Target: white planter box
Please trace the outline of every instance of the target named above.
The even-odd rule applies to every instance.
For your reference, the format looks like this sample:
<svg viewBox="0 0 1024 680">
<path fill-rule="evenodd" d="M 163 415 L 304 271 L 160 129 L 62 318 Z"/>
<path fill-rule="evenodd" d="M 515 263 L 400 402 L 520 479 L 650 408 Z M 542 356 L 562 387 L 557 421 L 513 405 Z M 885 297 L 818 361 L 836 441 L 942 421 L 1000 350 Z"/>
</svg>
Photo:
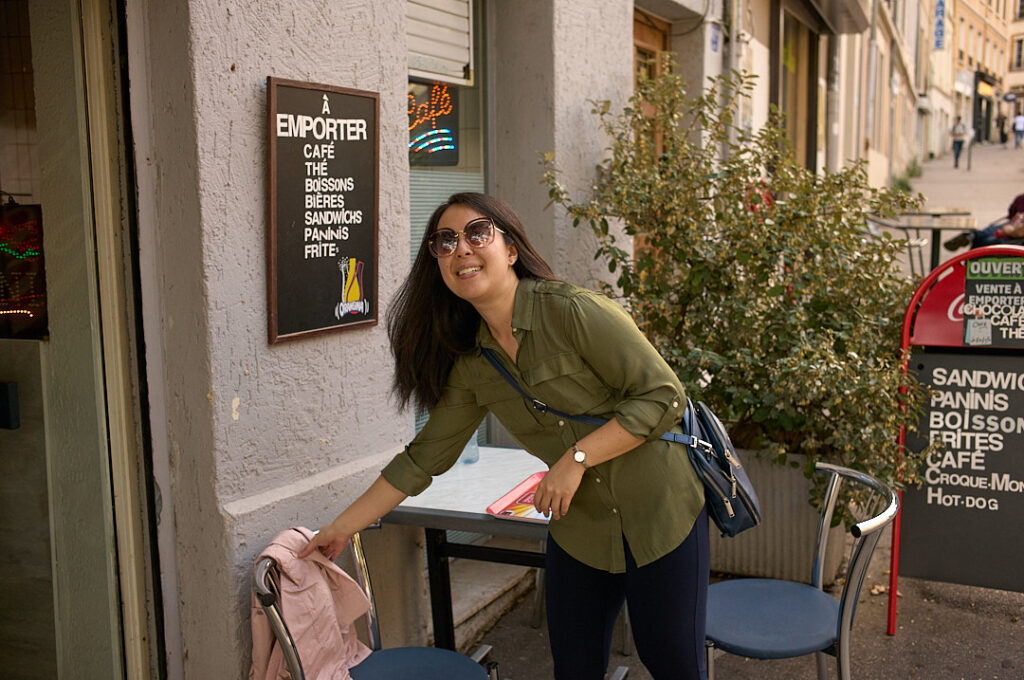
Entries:
<svg viewBox="0 0 1024 680">
<path fill-rule="evenodd" d="M 738 455 L 759 496 L 762 521 L 760 525 L 732 538 L 722 538 L 712 524 L 710 549 L 712 570 L 732 574 L 810 582 L 813 565 L 819 513 L 808 501 L 810 481 L 803 476 L 802 470 L 775 464 L 757 457 L 755 451 L 739 450 Z M 844 529 L 841 525 L 831 530 L 823 577 L 826 585 L 833 582 L 842 560 L 846 542 Z M 790 456 L 804 465 L 804 456 Z"/>
</svg>

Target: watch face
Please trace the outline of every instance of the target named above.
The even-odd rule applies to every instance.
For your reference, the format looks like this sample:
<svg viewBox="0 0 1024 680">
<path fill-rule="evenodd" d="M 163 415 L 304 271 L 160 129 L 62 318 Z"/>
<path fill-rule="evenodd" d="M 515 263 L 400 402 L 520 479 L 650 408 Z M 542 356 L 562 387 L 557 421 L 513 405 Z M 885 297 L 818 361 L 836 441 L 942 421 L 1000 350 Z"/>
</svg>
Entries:
<svg viewBox="0 0 1024 680">
<path fill-rule="evenodd" d="M 580 463 L 584 463 L 586 459 L 586 454 L 582 451 L 578 450 L 574 452 L 574 460 Z"/>
</svg>

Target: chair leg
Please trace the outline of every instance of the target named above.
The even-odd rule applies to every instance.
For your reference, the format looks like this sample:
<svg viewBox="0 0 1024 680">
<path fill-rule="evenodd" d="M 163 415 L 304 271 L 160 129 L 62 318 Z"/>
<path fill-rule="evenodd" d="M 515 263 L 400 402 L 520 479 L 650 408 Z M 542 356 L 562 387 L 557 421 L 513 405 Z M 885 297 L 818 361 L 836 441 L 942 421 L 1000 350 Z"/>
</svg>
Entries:
<svg viewBox="0 0 1024 680">
<path fill-rule="evenodd" d="M 490 644 L 480 644 L 469 656 L 473 661 L 479 664 L 483 664 L 493 648 Z"/>
<path fill-rule="evenodd" d="M 612 672 L 608 679 L 609 680 L 623 680 L 627 677 L 628 671 L 628 667 L 624 666 L 619 666 Z"/>
<path fill-rule="evenodd" d="M 631 656 L 635 650 L 635 644 L 632 632 L 628 606 L 623 608 L 622 612 L 620 617 L 622 621 L 622 646 L 621 653 L 625 656 Z"/>
<path fill-rule="evenodd" d="M 829 661 L 829 655 L 823 652 L 818 652 L 815 654 L 818 680 L 829 680 L 830 675 L 828 659 Z"/>
<path fill-rule="evenodd" d="M 537 567 L 534 571 L 535 589 L 532 623 L 532 628 L 540 628 L 543 623 L 544 613 L 545 570 Z M 539 549 L 543 552 L 546 547 L 546 541 L 541 541 Z"/>
<path fill-rule="evenodd" d="M 849 633 L 847 630 L 847 636 L 840 641 L 836 656 L 836 661 L 839 680 L 850 680 L 851 676 L 850 661 L 850 654 Z"/>
<path fill-rule="evenodd" d="M 487 671 L 489 680 L 500 680 L 498 668 L 499 664 L 493 661 L 487 663 L 486 666 Z"/>
<path fill-rule="evenodd" d="M 710 640 L 706 640 L 705 643 L 707 676 L 708 680 L 714 680 L 715 675 L 714 670 L 714 659 L 715 649 L 714 645 Z"/>
</svg>

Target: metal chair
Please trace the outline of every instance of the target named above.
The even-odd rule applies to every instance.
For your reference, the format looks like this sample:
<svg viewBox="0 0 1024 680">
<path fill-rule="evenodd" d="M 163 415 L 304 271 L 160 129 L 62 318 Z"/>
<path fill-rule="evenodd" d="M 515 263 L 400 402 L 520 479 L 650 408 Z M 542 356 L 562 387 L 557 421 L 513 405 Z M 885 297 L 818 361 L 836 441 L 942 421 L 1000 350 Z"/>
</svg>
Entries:
<svg viewBox="0 0 1024 680">
<path fill-rule="evenodd" d="M 365 660 L 350 670 L 353 680 L 394 680 L 402 678 L 415 678 L 419 680 L 498 680 L 498 664 L 493 662 L 481 665 L 491 648 L 482 644 L 470 657 L 449 650 L 427 647 L 409 647 L 382 649 L 372 589 L 360 536 L 356 534 L 352 539 L 348 551 L 351 555 L 355 580 L 364 591 L 370 604 L 366 617 L 369 646 L 373 651 Z M 254 567 L 254 589 L 257 599 L 268 618 L 293 680 L 305 680 L 305 674 L 294 642 L 280 611 L 279 576 L 276 563 L 270 558 L 262 558 Z"/>
<path fill-rule="evenodd" d="M 714 680 L 714 656 L 717 649 L 748 658 L 765 659 L 788 658 L 816 653 L 819 680 L 829 678 L 826 653 L 835 656 L 840 680 L 850 680 L 850 637 L 857 601 L 871 557 L 884 527 L 893 521 L 899 508 L 899 499 L 894 491 L 874 478 L 858 471 L 819 462 L 815 470 L 829 474 L 823 509 L 819 521 L 816 558 L 812 569 L 811 585 L 775 579 L 734 579 L 713 584 L 709 587 L 707 609 L 707 663 L 709 680 Z M 839 600 L 822 590 L 824 561 L 828 532 L 842 481 L 862 484 L 869 493 L 870 499 L 861 505 L 870 517 L 854 525 L 851 529 L 854 542 Z"/>
</svg>

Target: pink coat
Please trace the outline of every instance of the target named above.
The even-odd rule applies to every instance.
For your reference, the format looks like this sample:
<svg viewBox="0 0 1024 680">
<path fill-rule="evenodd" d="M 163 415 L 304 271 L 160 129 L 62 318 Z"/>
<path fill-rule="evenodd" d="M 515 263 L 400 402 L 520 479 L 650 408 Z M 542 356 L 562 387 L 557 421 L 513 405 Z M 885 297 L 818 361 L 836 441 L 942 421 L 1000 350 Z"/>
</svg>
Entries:
<svg viewBox="0 0 1024 680">
<path fill-rule="evenodd" d="M 359 585 L 335 564 L 316 552 L 305 559 L 299 559 L 296 555 L 313 536 L 313 532 L 302 526 L 279 533 L 257 558 L 270 557 L 276 561 L 280 575 L 280 611 L 293 639 L 308 680 L 351 680 L 348 670 L 366 658 L 372 651 L 357 639 L 353 622 L 369 610 L 369 602 Z M 252 663 L 249 680 L 278 680 L 290 678 L 284 657 L 265 614 L 253 594 L 252 603 Z"/>
</svg>

